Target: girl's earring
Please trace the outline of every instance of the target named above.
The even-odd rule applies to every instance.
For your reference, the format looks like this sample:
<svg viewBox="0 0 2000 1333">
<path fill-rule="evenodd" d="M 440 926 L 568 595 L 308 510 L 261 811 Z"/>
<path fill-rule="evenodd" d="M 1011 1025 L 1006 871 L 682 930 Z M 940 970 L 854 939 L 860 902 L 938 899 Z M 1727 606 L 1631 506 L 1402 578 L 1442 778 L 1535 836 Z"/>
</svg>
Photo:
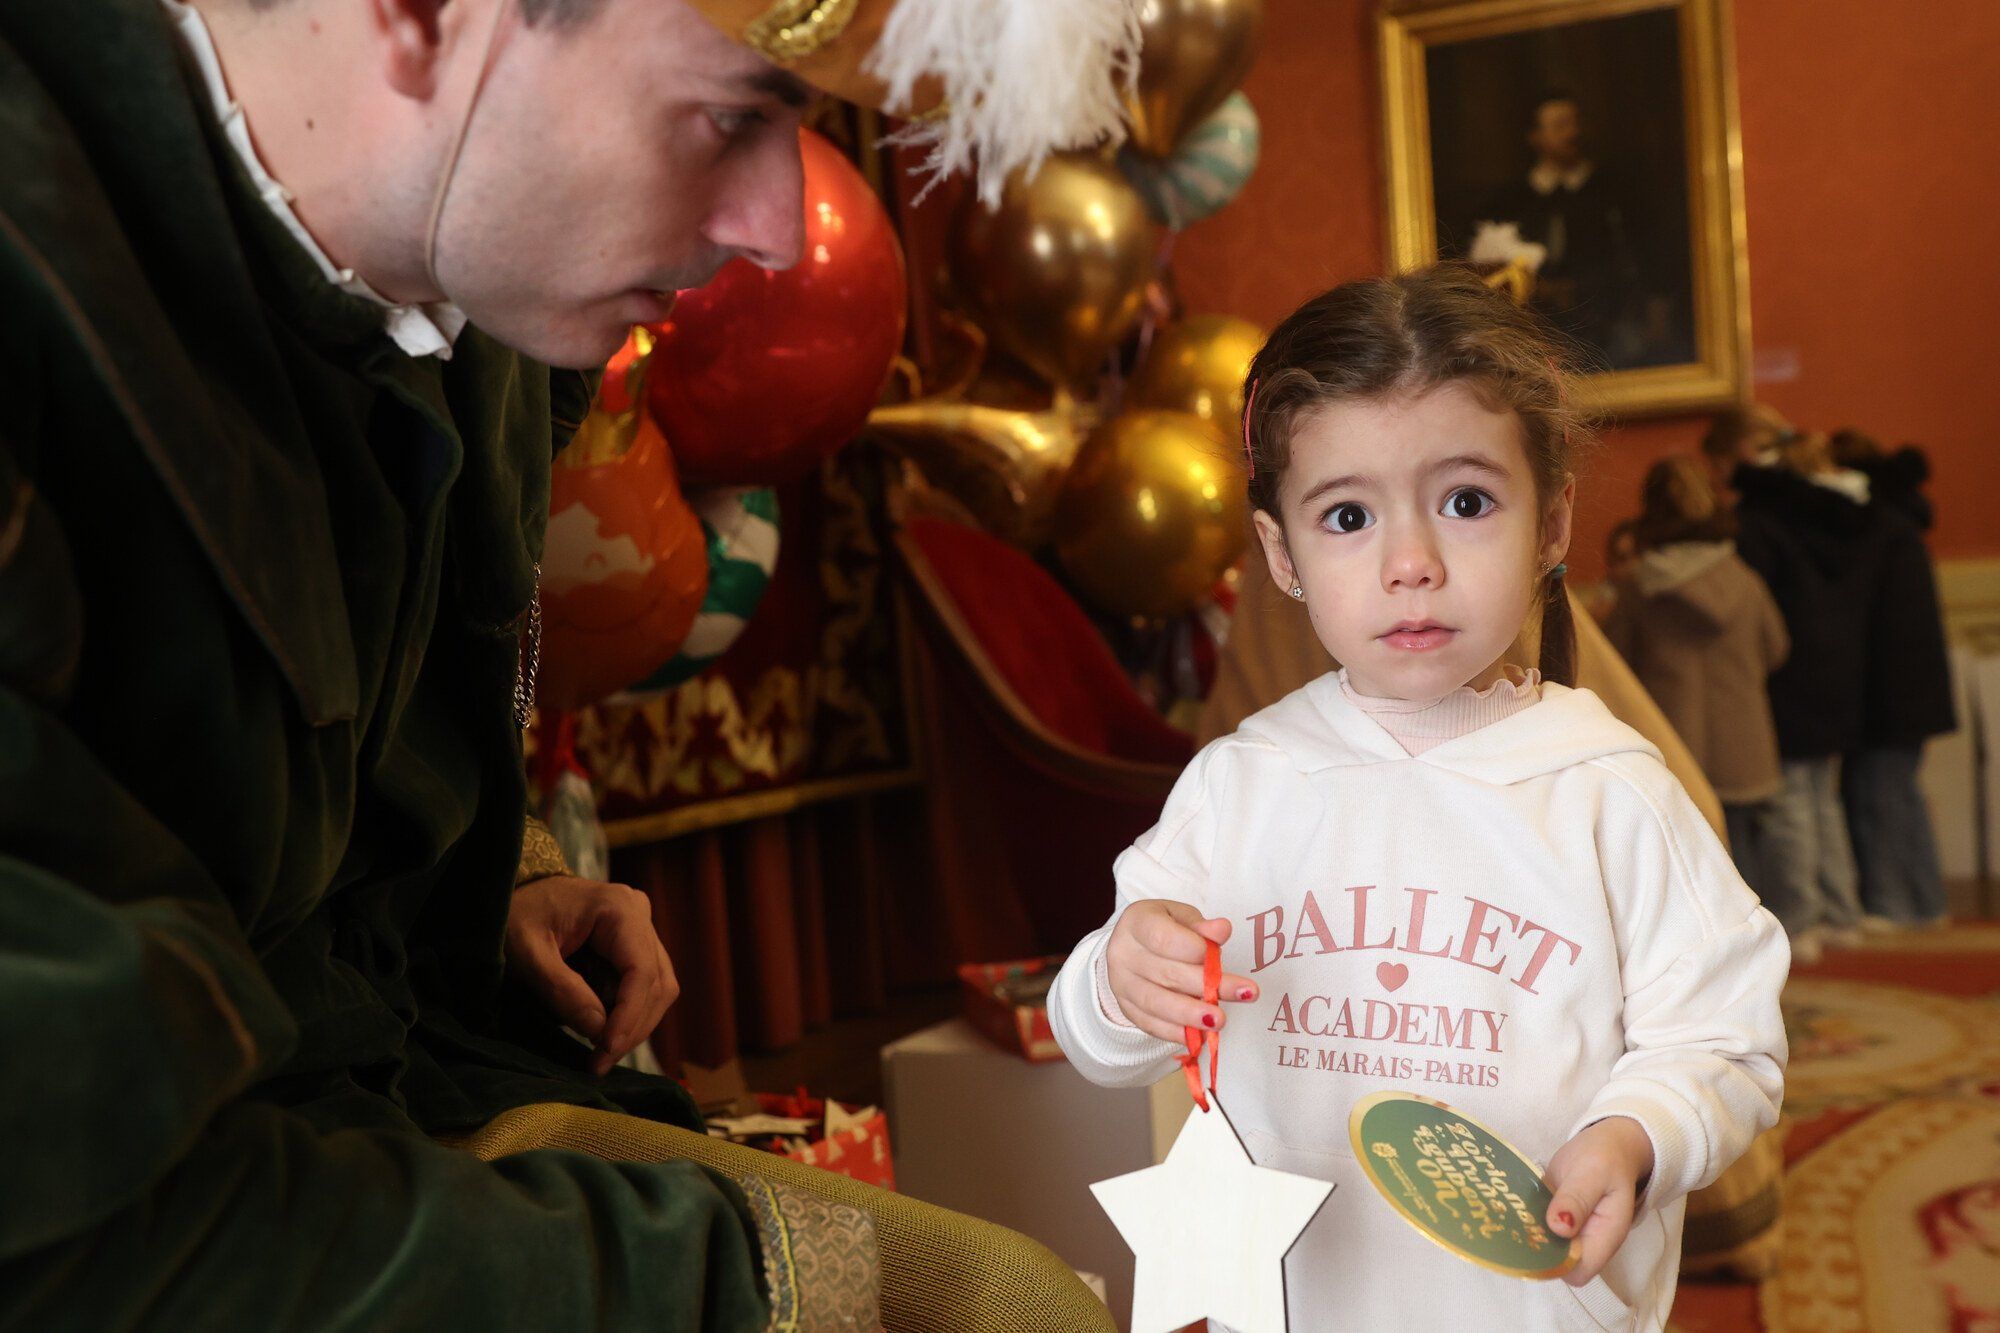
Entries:
<svg viewBox="0 0 2000 1333">
<path fill-rule="evenodd" d="M 1304 595 L 1302 587 L 1296 580 L 1289 590 L 1289 595 L 1296 600 L 1303 600 Z"/>
</svg>

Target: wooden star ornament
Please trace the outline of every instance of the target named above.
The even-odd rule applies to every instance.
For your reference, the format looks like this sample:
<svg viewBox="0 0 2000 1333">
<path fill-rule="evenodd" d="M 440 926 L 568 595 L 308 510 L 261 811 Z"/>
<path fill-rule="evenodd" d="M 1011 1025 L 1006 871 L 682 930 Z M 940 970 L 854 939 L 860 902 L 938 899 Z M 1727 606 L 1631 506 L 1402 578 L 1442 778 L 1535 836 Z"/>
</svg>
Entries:
<svg viewBox="0 0 2000 1333">
<path fill-rule="evenodd" d="M 1171 1333 L 1204 1316 L 1220 1321 L 1240 1333 L 1283 1333 L 1287 1326 L 1282 1260 L 1331 1193 L 1332 1183 L 1253 1165 L 1217 1099 L 1208 1111 L 1192 1110 L 1164 1163 L 1092 1185 L 1092 1191 L 1136 1256 L 1131 1333 Z"/>
</svg>

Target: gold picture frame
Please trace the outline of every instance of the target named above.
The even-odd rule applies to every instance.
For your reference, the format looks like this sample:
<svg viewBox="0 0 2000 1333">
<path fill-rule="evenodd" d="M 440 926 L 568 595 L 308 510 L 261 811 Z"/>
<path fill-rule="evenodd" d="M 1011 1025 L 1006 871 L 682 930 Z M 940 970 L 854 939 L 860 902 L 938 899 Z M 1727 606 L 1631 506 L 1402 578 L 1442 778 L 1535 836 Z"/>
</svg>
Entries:
<svg viewBox="0 0 2000 1333">
<path fill-rule="evenodd" d="M 1458 203 L 1510 170 L 1513 189 L 1524 214 L 1537 208 L 1520 183 L 1547 196 L 1565 176 L 1562 161 L 1579 161 L 1587 189 L 1593 161 L 1575 154 L 1580 132 L 1589 147 L 1586 101 L 1599 108 L 1623 101 L 1634 142 L 1651 151 L 1653 171 L 1627 170 L 1626 178 L 1648 182 L 1595 213 L 1620 225 L 1578 225 L 1577 235 L 1617 237 L 1615 259 L 1569 266 L 1592 277 L 1545 279 L 1552 312 L 1603 369 L 1585 376 L 1590 408 L 1612 418 L 1690 412 L 1742 402 L 1749 381 L 1750 329 L 1740 141 L 1728 0 L 1389 0 L 1379 18 L 1390 264 L 1400 272 L 1440 258 L 1440 207 L 1450 199 L 1446 252 L 1469 256 L 1499 219 L 1473 220 L 1482 208 Z M 1643 59 L 1574 71 L 1600 94 L 1553 92 L 1549 72 L 1613 50 L 1653 52 L 1654 69 Z M 1678 87 L 1678 122 L 1631 112 L 1631 100 L 1652 86 Z M 1567 102 L 1570 159 L 1551 158 L 1534 136 L 1561 122 Z M 1469 131 L 1443 146 L 1448 167 L 1437 172 L 1434 118 Z M 1685 190 L 1659 165 L 1678 156 Z M 1494 147 L 1519 143 L 1526 170 Z M 1434 105 L 1448 81 L 1460 98 Z M 1496 124 L 1518 127 L 1519 138 L 1499 138 Z M 1513 225 L 1515 238 L 1532 235 L 1533 222 Z M 1570 249 L 1566 232 L 1543 252 Z M 1642 226 L 1650 239 L 1643 247 L 1628 238 Z"/>
</svg>

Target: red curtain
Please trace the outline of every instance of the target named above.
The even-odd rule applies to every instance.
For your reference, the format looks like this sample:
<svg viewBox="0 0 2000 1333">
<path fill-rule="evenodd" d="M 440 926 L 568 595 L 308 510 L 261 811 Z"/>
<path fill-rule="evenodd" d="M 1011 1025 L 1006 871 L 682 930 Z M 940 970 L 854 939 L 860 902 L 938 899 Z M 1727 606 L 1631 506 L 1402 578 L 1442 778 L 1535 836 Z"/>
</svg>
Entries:
<svg viewBox="0 0 2000 1333">
<path fill-rule="evenodd" d="M 949 982 L 958 963 L 998 961 L 1064 951 L 1107 916 L 1113 900 L 1110 862 L 1155 819 L 1189 743 L 1143 710 L 1087 621 L 1033 562 L 979 534 L 915 523 L 896 539 L 898 586 L 918 607 L 910 618 L 913 730 L 922 781 L 910 788 L 840 800 L 615 853 L 613 875 L 647 892 L 683 991 L 653 1040 L 656 1053 L 671 1071 L 684 1059 L 713 1066 L 743 1051 L 783 1049 L 831 1020 L 877 1010 L 897 990 Z M 1082 748 L 1042 720 L 1045 712 L 1066 732 L 1095 717 L 1113 754 Z"/>
</svg>

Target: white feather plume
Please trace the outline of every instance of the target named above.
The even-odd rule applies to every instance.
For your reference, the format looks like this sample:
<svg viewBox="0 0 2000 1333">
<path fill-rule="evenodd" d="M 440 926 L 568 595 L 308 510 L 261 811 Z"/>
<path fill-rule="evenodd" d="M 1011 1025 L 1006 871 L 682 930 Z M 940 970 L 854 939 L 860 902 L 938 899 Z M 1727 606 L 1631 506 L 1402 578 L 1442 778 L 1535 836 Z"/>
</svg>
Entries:
<svg viewBox="0 0 2000 1333">
<path fill-rule="evenodd" d="M 900 0 L 864 68 L 887 86 L 890 113 L 910 106 L 917 83 L 928 75 L 941 80 L 947 114 L 906 125 L 891 142 L 928 147 L 926 192 L 946 175 L 977 166 L 979 195 L 990 207 L 997 204 L 1006 178 L 1019 167 L 1034 171 L 1051 152 L 1123 141 L 1125 126 L 1120 93 L 1136 79 L 1141 38 L 1137 0 Z"/>
</svg>

